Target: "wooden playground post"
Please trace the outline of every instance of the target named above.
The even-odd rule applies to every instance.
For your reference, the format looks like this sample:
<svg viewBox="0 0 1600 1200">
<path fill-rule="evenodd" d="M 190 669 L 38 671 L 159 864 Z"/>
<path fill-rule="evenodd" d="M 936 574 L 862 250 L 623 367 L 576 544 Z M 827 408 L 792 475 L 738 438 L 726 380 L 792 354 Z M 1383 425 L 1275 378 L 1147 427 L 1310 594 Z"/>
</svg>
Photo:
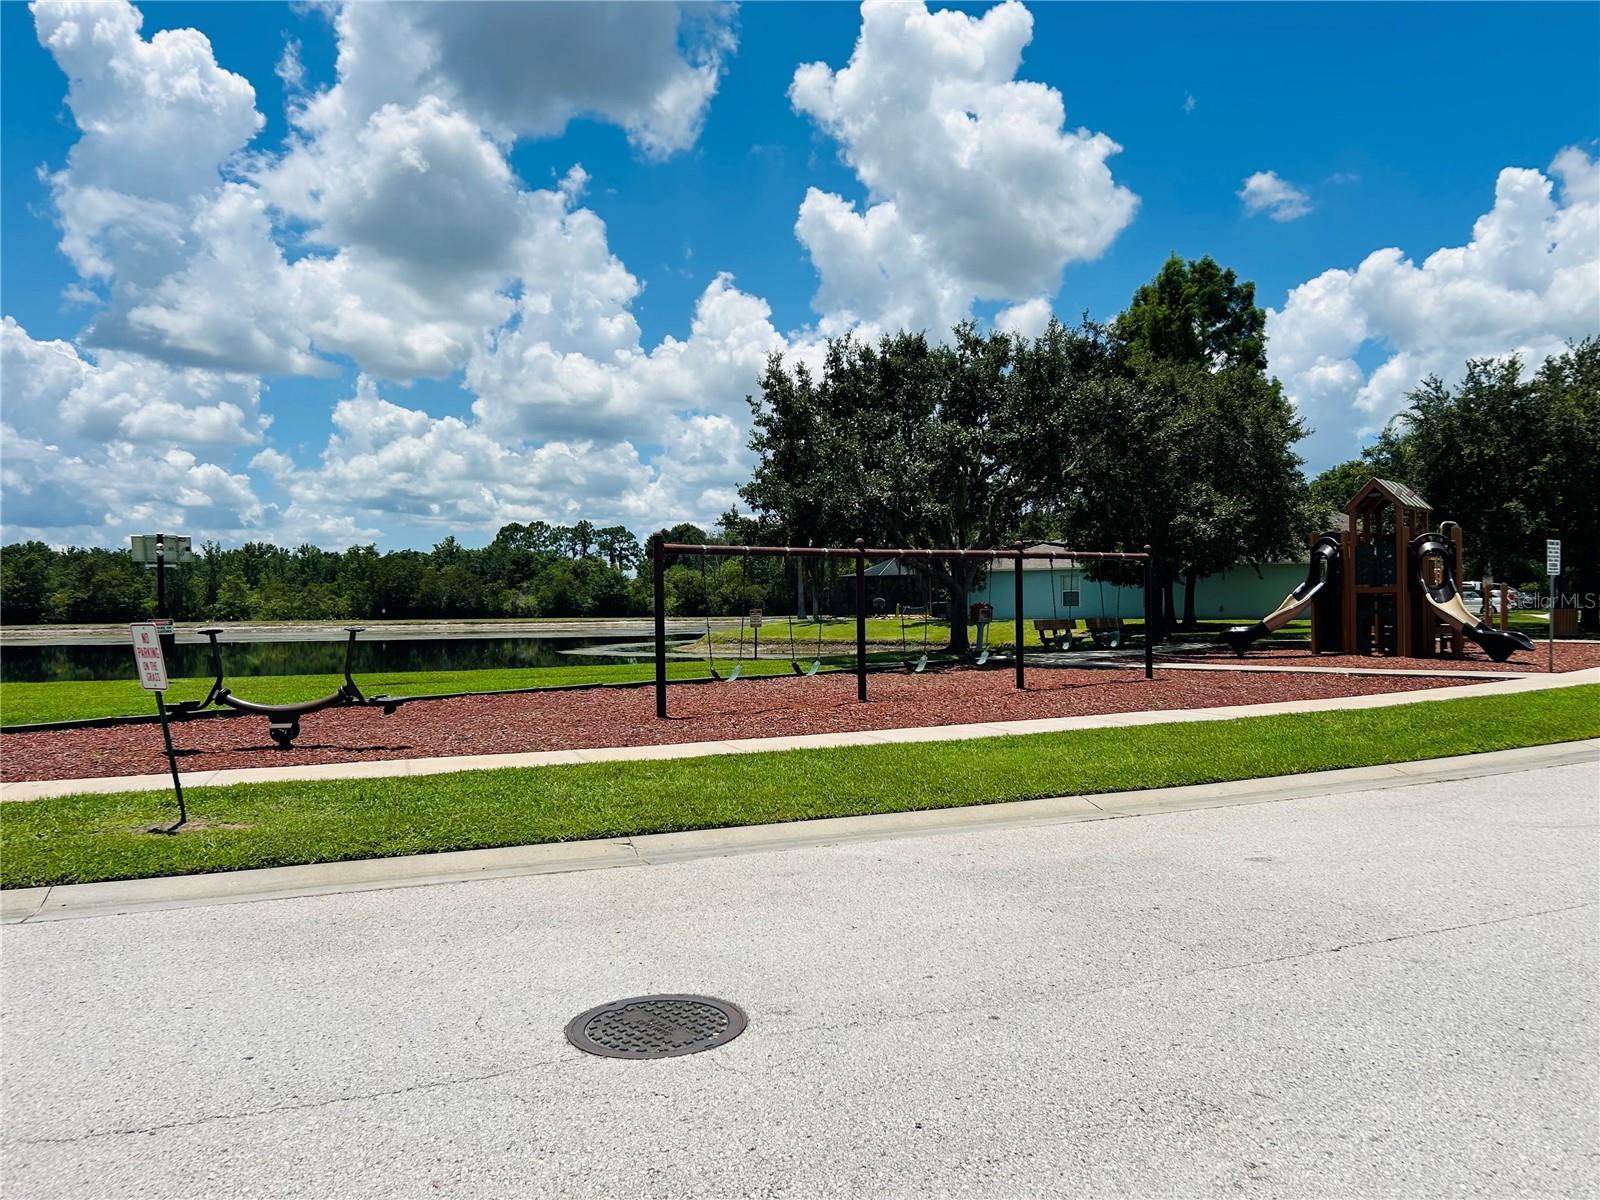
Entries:
<svg viewBox="0 0 1600 1200">
<path fill-rule="evenodd" d="M 1454 578 L 1459 588 L 1464 576 L 1464 536 L 1462 528 L 1459 523 L 1451 522 L 1449 530 L 1454 549 Z M 1456 627 L 1451 630 L 1451 641 L 1452 655 L 1457 658 L 1463 657 L 1465 649 L 1465 635 L 1461 628 Z"/>
<path fill-rule="evenodd" d="M 1404 656 L 1412 653 L 1414 628 L 1417 616 L 1412 611 L 1411 596 L 1413 591 L 1409 565 L 1409 545 L 1412 534 L 1411 521 L 1412 509 L 1402 504 L 1395 512 L 1394 606 L 1395 610 L 1395 655 Z M 1383 653 L 1382 644 L 1375 639 L 1374 648 L 1379 654 Z"/>
</svg>

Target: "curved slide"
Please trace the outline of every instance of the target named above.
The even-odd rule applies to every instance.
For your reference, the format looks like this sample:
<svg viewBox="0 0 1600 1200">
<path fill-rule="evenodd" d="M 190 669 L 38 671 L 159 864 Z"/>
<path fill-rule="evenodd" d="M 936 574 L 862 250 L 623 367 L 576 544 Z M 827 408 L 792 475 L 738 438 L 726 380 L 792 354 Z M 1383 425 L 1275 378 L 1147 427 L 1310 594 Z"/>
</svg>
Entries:
<svg viewBox="0 0 1600 1200">
<path fill-rule="evenodd" d="M 1334 579 L 1341 552 L 1338 538 L 1324 535 L 1312 546 L 1310 563 L 1306 579 L 1290 593 L 1276 609 L 1253 625 L 1232 627 L 1222 632 L 1218 638 L 1242 657 L 1250 646 L 1260 638 L 1280 628 L 1303 612 Z"/>
<path fill-rule="evenodd" d="M 1470 612 L 1462 602 L 1454 575 L 1454 544 L 1438 535 L 1424 535 L 1415 546 L 1413 557 L 1421 597 L 1425 606 L 1436 616 L 1471 639 L 1495 662 L 1505 662 L 1518 650 L 1533 651 L 1536 647 L 1531 638 L 1522 632 L 1497 630 Z M 1424 573 L 1426 560 L 1430 554 L 1438 554 L 1445 565 L 1440 586 L 1430 588 Z"/>
</svg>

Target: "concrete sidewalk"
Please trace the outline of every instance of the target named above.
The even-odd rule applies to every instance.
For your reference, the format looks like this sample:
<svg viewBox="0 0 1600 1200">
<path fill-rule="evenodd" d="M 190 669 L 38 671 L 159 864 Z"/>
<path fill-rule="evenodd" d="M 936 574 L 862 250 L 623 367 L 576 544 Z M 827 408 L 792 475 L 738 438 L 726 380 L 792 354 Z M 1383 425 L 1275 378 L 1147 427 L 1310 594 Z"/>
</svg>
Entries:
<svg viewBox="0 0 1600 1200">
<path fill-rule="evenodd" d="M 951 741 L 1014 735 L 1390 707 L 1458 698 L 1504 695 L 1600 683 L 1600 667 L 1552 675 L 1491 675 L 1491 681 L 1415 691 L 1192 709 L 1129 712 L 1010 721 L 671 744 L 350 762 L 184 772 L 185 787 L 223 786 L 248 783 L 418 776 L 473 770 L 538 767 L 614 761 L 678 759 L 708 756 L 893 743 Z M 64 795 L 169 790 L 173 783 L 166 773 L 79 779 L 10 782 L 0 786 L 0 802 L 25 801 Z"/>
<path fill-rule="evenodd" d="M 1057 824 L 1289 800 L 1312 792 L 1323 795 L 1382 790 L 1525 771 L 1536 768 L 1600 764 L 1600 739 L 1488 753 L 1278 777 L 1069 797 L 603 839 L 136 880 L 0 891 L 0 924 L 32 923 L 158 910 L 465 882 L 487 879 L 654 865 L 710 857 L 931 834 Z"/>
</svg>

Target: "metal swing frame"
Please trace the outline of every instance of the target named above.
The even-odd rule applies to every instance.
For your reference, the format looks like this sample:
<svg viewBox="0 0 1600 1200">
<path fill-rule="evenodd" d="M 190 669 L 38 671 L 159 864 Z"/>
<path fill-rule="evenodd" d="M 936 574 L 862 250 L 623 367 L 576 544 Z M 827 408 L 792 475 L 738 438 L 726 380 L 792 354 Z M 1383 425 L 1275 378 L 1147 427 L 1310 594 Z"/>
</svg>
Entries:
<svg viewBox="0 0 1600 1200">
<path fill-rule="evenodd" d="M 791 558 L 849 557 L 854 562 L 856 637 L 854 672 L 858 702 L 867 702 L 866 567 L 867 559 L 902 558 L 937 560 L 1015 561 L 1015 687 L 1026 689 L 1024 637 L 1023 561 L 1068 556 L 1080 560 L 1135 562 L 1143 565 L 1146 631 L 1144 668 L 1146 678 L 1153 678 L 1153 629 L 1154 574 L 1149 546 L 1138 552 L 1076 550 L 1068 547 L 1030 551 L 1021 543 L 1006 549 L 869 548 L 861 538 L 851 547 L 738 546 L 667 542 L 663 533 L 650 537 L 654 605 L 655 690 L 657 718 L 668 718 L 665 566 L 670 555 L 699 555 L 703 561 L 709 557 L 768 556 Z M 811 673 L 820 668 L 821 626 L 819 621 L 818 658 Z"/>
</svg>

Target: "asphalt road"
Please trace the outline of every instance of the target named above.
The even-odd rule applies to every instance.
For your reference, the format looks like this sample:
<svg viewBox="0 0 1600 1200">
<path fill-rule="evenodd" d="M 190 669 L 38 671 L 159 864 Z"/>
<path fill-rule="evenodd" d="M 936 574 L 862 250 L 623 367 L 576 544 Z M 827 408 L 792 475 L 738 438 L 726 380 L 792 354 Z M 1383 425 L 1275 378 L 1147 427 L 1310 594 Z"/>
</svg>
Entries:
<svg viewBox="0 0 1600 1200">
<path fill-rule="evenodd" d="M 652 866 L 14 926 L 3 930 L 3 1182 L 5 1196 L 894 1196 L 909 1195 L 1458 1196 L 1594 1195 L 1600 1166 L 1597 768 L 1591 764 L 1390 790 L 1047 827 L 958 832 Z M 587 1006 L 636 993 L 682 991 L 729 997 L 750 1012 L 749 1031 L 720 1050 L 651 1063 L 589 1058 L 564 1044 L 562 1024 Z"/>
</svg>

